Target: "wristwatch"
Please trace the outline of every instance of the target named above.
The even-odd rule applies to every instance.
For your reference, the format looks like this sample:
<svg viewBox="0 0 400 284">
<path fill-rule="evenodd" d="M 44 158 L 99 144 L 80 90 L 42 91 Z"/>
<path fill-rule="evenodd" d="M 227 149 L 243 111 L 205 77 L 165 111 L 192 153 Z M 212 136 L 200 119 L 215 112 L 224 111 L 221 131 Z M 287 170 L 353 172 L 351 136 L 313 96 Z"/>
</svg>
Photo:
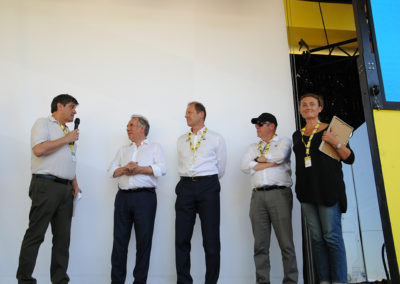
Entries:
<svg viewBox="0 0 400 284">
<path fill-rule="evenodd" d="M 335 149 L 337 150 L 341 148 L 342 144 L 340 143 L 338 143 Z"/>
</svg>

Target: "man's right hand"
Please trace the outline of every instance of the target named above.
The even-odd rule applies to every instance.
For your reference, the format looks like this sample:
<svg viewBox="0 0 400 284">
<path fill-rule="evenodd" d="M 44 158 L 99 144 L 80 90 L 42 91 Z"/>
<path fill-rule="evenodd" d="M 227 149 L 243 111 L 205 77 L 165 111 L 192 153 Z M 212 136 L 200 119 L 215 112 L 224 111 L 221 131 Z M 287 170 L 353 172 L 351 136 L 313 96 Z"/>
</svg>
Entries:
<svg viewBox="0 0 400 284">
<path fill-rule="evenodd" d="M 113 176 L 114 178 L 122 176 L 122 175 L 131 176 L 135 174 L 135 168 L 138 167 L 138 163 L 136 162 L 132 162 L 132 161 L 126 164 L 126 165 L 119 168 L 114 171 Z"/>
<path fill-rule="evenodd" d="M 79 129 L 75 129 L 75 130 L 69 132 L 65 137 L 65 138 L 67 141 L 67 143 L 71 143 L 77 141 L 79 138 Z"/>
<path fill-rule="evenodd" d="M 126 165 L 125 166 L 126 172 L 125 170 L 125 175 L 126 175 L 130 176 L 135 174 L 135 168 L 138 167 L 138 163 L 136 162 L 132 162 L 132 161 L 130 162 Z"/>
<path fill-rule="evenodd" d="M 66 135 L 58 139 L 50 141 L 45 141 L 34 146 L 32 149 L 35 156 L 39 157 L 48 155 L 56 151 L 67 144 L 74 142 L 79 139 L 79 130 L 77 129 L 70 132 Z"/>
</svg>

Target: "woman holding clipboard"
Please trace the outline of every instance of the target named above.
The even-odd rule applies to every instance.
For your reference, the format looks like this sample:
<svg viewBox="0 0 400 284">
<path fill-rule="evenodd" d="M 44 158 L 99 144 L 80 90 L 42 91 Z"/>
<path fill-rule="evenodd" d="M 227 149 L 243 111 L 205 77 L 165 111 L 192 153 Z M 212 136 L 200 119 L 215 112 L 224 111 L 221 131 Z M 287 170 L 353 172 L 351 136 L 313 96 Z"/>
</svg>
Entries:
<svg viewBox="0 0 400 284">
<path fill-rule="evenodd" d="M 305 127 L 293 133 L 293 149 L 296 159 L 296 183 L 295 190 L 298 199 L 301 203 L 302 211 L 311 234 L 313 254 L 320 283 L 347 283 L 347 265 L 341 225 L 341 214 L 346 212 L 347 202 L 341 162 L 352 164 L 354 160 L 354 153 L 350 148 L 340 143 L 334 134 L 334 129 L 327 130 L 328 124 L 319 121 L 319 115 L 323 108 L 323 101 L 321 97 L 315 94 L 309 93 L 300 97 L 300 113 L 306 122 Z M 323 140 L 332 146 L 340 158 L 340 162 L 321 152 L 318 148 Z"/>
</svg>

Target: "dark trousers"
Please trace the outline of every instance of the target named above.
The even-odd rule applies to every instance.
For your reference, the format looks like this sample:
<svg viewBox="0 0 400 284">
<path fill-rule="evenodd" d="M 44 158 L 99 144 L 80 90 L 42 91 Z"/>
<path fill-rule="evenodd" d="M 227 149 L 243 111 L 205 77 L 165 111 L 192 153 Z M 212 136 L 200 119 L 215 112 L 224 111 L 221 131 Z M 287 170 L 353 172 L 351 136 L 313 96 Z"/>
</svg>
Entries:
<svg viewBox="0 0 400 284">
<path fill-rule="evenodd" d="M 72 185 L 59 183 L 52 180 L 44 179 L 36 177 L 32 177 L 29 192 L 32 203 L 29 215 L 29 225 L 22 242 L 17 273 L 18 284 L 36 283 L 36 280 L 32 276 L 38 253 L 39 248 L 43 240 L 49 224 L 51 224 L 53 237 L 52 242 L 53 244 L 52 249 L 50 273 L 52 284 L 62 284 L 70 282 L 67 273 L 69 255 L 70 235 L 73 197 L 72 192 Z"/>
<path fill-rule="evenodd" d="M 191 240 L 197 212 L 199 214 L 203 239 L 203 245 L 205 252 L 206 269 L 205 284 L 213 284 L 217 283 L 219 277 L 220 261 L 220 235 L 219 231 L 220 223 L 220 184 L 217 175 L 193 181 L 189 179 L 181 179 L 176 186 L 176 191 L 177 197 L 175 207 L 176 213 L 175 236 L 176 258 L 177 280 L 177 284 L 189 284 L 193 282 L 190 272 L 191 263 L 190 262 Z"/>
<path fill-rule="evenodd" d="M 156 211 L 157 201 L 155 192 L 146 191 L 136 192 L 119 190 L 116 196 L 114 212 L 114 237 L 112 255 L 112 269 L 111 274 L 112 284 L 125 284 L 127 269 L 127 257 L 128 249 L 132 228 L 134 226 L 136 241 L 136 262 L 133 274 L 135 284 L 145 284 L 147 280 L 152 242 L 153 231 Z"/>
</svg>

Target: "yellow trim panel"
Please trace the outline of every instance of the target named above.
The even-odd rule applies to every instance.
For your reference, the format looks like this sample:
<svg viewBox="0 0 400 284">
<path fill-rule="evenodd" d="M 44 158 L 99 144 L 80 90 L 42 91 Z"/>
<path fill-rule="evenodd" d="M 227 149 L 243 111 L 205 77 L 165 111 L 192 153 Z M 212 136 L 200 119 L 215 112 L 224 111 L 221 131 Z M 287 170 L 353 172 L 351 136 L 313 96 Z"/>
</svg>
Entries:
<svg viewBox="0 0 400 284">
<path fill-rule="evenodd" d="M 382 170 L 386 196 L 392 231 L 395 249 L 398 263 L 400 263 L 400 111 L 394 110 L 373 110 L 377 139 Z"/>
</svg>

